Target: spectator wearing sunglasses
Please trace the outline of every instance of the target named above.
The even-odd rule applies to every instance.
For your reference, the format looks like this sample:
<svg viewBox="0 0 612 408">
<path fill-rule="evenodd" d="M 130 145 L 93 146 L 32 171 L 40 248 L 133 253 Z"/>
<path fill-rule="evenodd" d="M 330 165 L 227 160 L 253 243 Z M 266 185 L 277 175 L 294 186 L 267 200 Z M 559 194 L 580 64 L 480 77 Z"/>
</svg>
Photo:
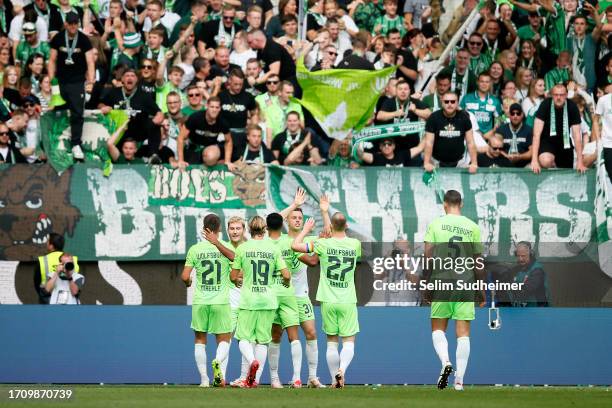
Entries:
<svg viewBox="0 0 612 408">
<path fill-rule="evenodd" d="M 29 163 L 34 163 L 39 161 L 39 158 L 36 153 L 36 150 L 40 143 L 39 132 L 39 124 L 41 108 L 39 99 L 34 96 L 31 95 L 24 97 L 22 106 L 27 114 L 28 119 L 25 131 L 25 149 L 21 150 Z"/>
<path fill-rule="evenodd" d="M 155 101 L 156 87 L 156 82 L 157 62 L 148 58 L 142 60 L 139 72 L 139 87 L 141 91 Z"/>
<path fill-rule="evenodd" d="M 502 136 L 498 134 L 494 134 L 489 138 L 486 152 L 482 153 L 479 153 L 477 158 L 479 167 L 513 167 L 513 163 L 508 159 L 507 154 L 504 150 L 504 140 Z"/>
<path fill-rule="evenodd" d="M 187 117 L 195 112 L 199 112 L 204 111 L 205 107 L 203 103 L 203 96 L 199 88 L 195 85 L 188 86 L 186 91 L 187 99 L 187 106 L 184 106 L 181 110 L 182 114 Z"/>
<path fill-rule="evenodd" d="M 338 52 L 335 46 L 331 44 L 325 47 L 322 53 L 322 59 L 314 65 L 311 70 L 312 72 L 317 71 L 331 69 L 335 68 L 335 62 L 338 55 Z"/>
<path fill-rule="evenodd" d="M 531 148 L 532 138 L 532 128 L 525 123 L 525 116 L 521 106 L 516 102 L 509 107 L 509 123 L 504 124 L 497 129 L 496 134 L 502 137 L 504 144 L 504 151 L 507 155 L 505 156 L 517 167 L 525 167 L 531 162 L 532 154 Z"/>
</svg>

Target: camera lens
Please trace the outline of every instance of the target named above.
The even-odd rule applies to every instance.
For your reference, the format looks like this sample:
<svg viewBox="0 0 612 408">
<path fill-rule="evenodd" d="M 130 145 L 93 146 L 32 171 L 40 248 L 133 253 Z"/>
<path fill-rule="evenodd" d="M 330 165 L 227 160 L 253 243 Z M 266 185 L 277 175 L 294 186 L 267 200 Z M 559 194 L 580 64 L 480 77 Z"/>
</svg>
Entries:
<svg viewBox="0 0 612 408">
<path fill-rule="evenodd" d="M 72 262 L 67 262 L 66 264 L 65 262 L 64 268 L 66 271 L 70 271 L 74 270 L 74 263 Z"/>
</svg>

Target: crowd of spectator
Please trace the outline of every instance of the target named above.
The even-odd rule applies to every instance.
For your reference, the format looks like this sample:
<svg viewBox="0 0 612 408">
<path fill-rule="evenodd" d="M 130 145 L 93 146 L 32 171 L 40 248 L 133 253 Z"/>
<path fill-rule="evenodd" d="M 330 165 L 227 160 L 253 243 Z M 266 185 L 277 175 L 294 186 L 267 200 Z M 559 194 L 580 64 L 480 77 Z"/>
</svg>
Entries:
<svg viewBox="0 0 612 408">
<path fill-rule="evenodd" d="M 502 0 L 486 2 L 438 69 L 436 63 L 449 41 L 479 2 L 465 0 L 454 13 L 447 29 L 439 36 L 441 7 L 439 0 L 308 0 L 301 28 L 297 0 L 117 0 L 0 0 L 0 162 L 45 162 L 47 153 L 41 147 L 39 124 L 41 115 L 51 110 L 69 109 L 72 155 L 76 161 L 84 158 L 81 146 L 85 110 L 98 110 L 105 115 L 113 109 L 126 109 L 131 119 L 108 140 L 108 152 L 115 163 L 168 163 L 175 167 L 224 164 L 231 170 L 241 161 L 291 165 L 380 166 L 468 167 L 472 173 L 479 167 L 530 167 L 537 173 L 541 168 L 562 167 L 583 171 L 596 161 L 596 140 L 603 139 L 604 152 L 612 168 L 612 129 L 608 129 L 611 102 L 603 96 L 612 93 L 612 5 L 602 9 L 603 2 L 568 0 Z M 342 141 L 330 139 L 313 118 L 294 98 L 303 94 L 296 77 L 296 65 L 301 57 L 308 70 L 356 69 L 375 70 L 397 64 L 398 69 L 380 97 L 370 125 L 425 121 L 425 132 L 360 144 L 355 158 L 350 137 Z"/>
</svg>

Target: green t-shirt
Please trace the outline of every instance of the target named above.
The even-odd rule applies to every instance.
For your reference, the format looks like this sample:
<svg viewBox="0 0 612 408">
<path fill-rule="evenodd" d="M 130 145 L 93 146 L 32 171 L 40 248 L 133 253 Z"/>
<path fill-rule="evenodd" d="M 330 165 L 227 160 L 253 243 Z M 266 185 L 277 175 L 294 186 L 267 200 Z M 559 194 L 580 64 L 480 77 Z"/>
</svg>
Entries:
<svg viewBox="0 0 612 408">
<path fill-rule="evenodd" d="M 301 121 L 304 121 L 304 117 L 302 107 L 300 104 L 294 101 L 290 100 L 288 104 L 284 107 L 280 105 L 279 99 L 275 99 L 271 105 L 260 106 L 265 117 L 267 125 L 272 131 L 272 138 L 281 133 L 285 128 L 285 124 L 288 113 L 294 111 L 298 113 Z"/>
<path fill-rule="evenodd" d="M 229 304 L 230 276 L 230 262 L 214 245 L 207 241 L 203 241 L 192 246 L 188 251 L 185 266 L 194 268 L 196 272 L 194 287 L 193 304 Z M 231 249 L 230 245 L 222 241 L 223 245 Z"/>
<path fill-rule="evenodd" d="M 343 238 L 321 238 L 314 241 L 314 252 L 319 256 L 320 262 L 320 277 L 316 299 L 321 302 L 334 303 L 356 303 L 357 301 L 354 279 L 354 274 L 358 260 L 361 256 L 361 243 L 357 239 L 347 237 Z"/>
<path fill-rule="evenodd" d="M 201 109 L 197 110 L 193 109 L 191 106 L 187 105 L 181 109 L 181 113 L 186 117 L 187 117 L 194 113 L 198 112 L 202 112 L 206 111 L 204 105 Z"/>
<path fill-rule="evenodd" d="M 372 29 L 372 35 L 377 35 L 374 31 L 377 26 L 381 24 L 381 29 L 379 34 L 385 36 L 393 29 L 397 29 L 402 37 L 407 33 L 406 29 L 404 25 L 404 18 L 398 15 L 395 18 L 391 19 L 385 14 L 385 15 L 378 17 L 374 22 Z"/>
<path fill-rule="evenodd" d="M 38 45 L 36 47 L 32 47 L 28 42 L 24 40 L 19 42 L 16 51 L 16 61 L 20 62 L 24 67 L 27 62 L 30 56 L 37 53 L 43 55 L 45 63 L 49 59 L 50 49 L 48 42 L 39 41 Z"/>
<path fill-rule="evenodd" d="M 554 86 L 558 84 L 562 84 L 568 82 L 570 79 L 569 69 L 565 68 L 559 68 L 557 67 L 547 72 L 544 78 L 546 91 L 550 91 Z"/>
<path fill-rule="evenodd" d="M 280 238 L 276 239 L 268 238 L 281 252 L 282 257 L 288 269 L 292 276 L 300 270 L 301 264 L 298 258 L 302 254 L 294 252 L 291 248 L 291 246 L 293 239 L 286 234 L 282 234 Z M 281 275 L 275 272 L 274 279 L 275 289 L 277 296 L 295 296 L 295 290 L 293 285 L 288 288 L 283 285 L 283 280 Z"/>
<path fill-rule="evenodd" d="M 521 40 L 532 40 L 535 36 L 537 34 L 529 24 L 527 24 L 517 29 L 517 35 L 520 39 Z M 540 38 L 543 38 L 545 34 L 544 27 L 542 24 L 540 27 L 539 35 L 540 33 Z"/>
<path fill-rule="evenodd" d="M 461 100 L 460 106 L 464 109 L 474 114 L 479 126 L 479 129 L 483 134 L 493 129 L 495 123 L 495 119 L 502 114 L 502 107 L 500 101 L 496 96 L 489 94 L 482 100 L 476 91 L 475 93 L 470 93 L 464 96 Z"/>
<path fill-rule="evenodd" d="M 470 57 L 469 70 L 477 76 L 481 73 L 487 71 L 492 63 L 492 59 L 490 55 L 482 53 L 477 57 Z"/>
<path fill-rule="evenodd" d="M 434 257 L 443 259 L 450 258 L 456 259 L 472 257 L 483 253 L 483 247 L 481 241 L 479 226 L 471 220 L 464 216 L 459 215 L 448 214 L 435 219 L 428 225 L 424 241 L 427 243 L 438 244 L 434 249 Z M 471 270 L 470 274 L 466 275 L 464 279 L 469 279 L 474 276 Z M 442 271 L 434 269 L 434 272 L 439 278 Z"/>
<path fill-rule="evenodd" d="M 555 13 L 553 14 L 549 12 L 542 7 L 538 7 L 538 12 L 541 16 L 546 18 L 545 30 L 548 42 L 547 47 L 553 54 L 557 55 L 562 51 L 567 50 L 566 43 L 565 14 L 563 7 L 557 2 L 554 3 Z"/>
<path fill-rule="evenodd" d="M 272 242 L 268 239 L 260 240 L 253 239 L 245 242 L 238 247 L 235 253 L 235 258 L 231 268 L 243 271 L 243 281 L 240 298 L 239 308 L 249 310 L 272 310 L 278 307 L 277 297 L 275 289 L 275 277 L 281 270 L 286 268 L 280 249 Z"/>
</svg>

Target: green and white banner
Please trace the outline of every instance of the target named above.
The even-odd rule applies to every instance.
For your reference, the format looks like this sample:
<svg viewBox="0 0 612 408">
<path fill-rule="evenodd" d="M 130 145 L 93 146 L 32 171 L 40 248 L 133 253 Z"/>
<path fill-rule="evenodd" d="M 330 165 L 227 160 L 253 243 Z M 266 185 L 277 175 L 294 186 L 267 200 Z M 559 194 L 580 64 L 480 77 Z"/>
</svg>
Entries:
<svg viewBox="0 0 612 408">
<path fill-rule="evenodd" d="M 298 81 L 303 91 L 302 99 L 297 101 L 303 106 L 310 111 L 321 127 L 329 137 L 341 140 L 347 137 L 350 131 L 357 131 L 365 127 L 368 121 L 372 116 L 377 101 L 388 81 L 395 74 L 396 66 L 374 71 L 346 69 L 320 70 L 322 71 L 311 72 L 304 66 L 303 59 L 299 59 L 297 67 L 297 75 Z"/>
<path fill-rule="evenodd" d="M 110 159 L 106 147 L 106 142 L 117 129 L 121 127 L 128 118 L 127 112 L 120 110 L 112 110 L 109 114 L 103 115 L 94 111 L 86 111 L 84 117 L 84 123 L 82 137 L 82 148 L 87 161 L 97 163 L 102 166 L 110 165 Z M 74 164 L 72 153 L 70 119 L 68 111 L 50 111 L 42 116 L 40 122 L 40 139 L 45 150 L 48 154 L 48 161 L 57 172 L 63 172 Z"/>
<path fill-rule="evenodd" d="M 596 190 L 595 204 L 596 230 L 598 246 L 599 261 L 601 269 L 605 271 L 612 278 L 612 186 L 609 175 L 607 174 L 603 158 L 603 148 L 600 143 L 598 151 Z"/>
</svg>

